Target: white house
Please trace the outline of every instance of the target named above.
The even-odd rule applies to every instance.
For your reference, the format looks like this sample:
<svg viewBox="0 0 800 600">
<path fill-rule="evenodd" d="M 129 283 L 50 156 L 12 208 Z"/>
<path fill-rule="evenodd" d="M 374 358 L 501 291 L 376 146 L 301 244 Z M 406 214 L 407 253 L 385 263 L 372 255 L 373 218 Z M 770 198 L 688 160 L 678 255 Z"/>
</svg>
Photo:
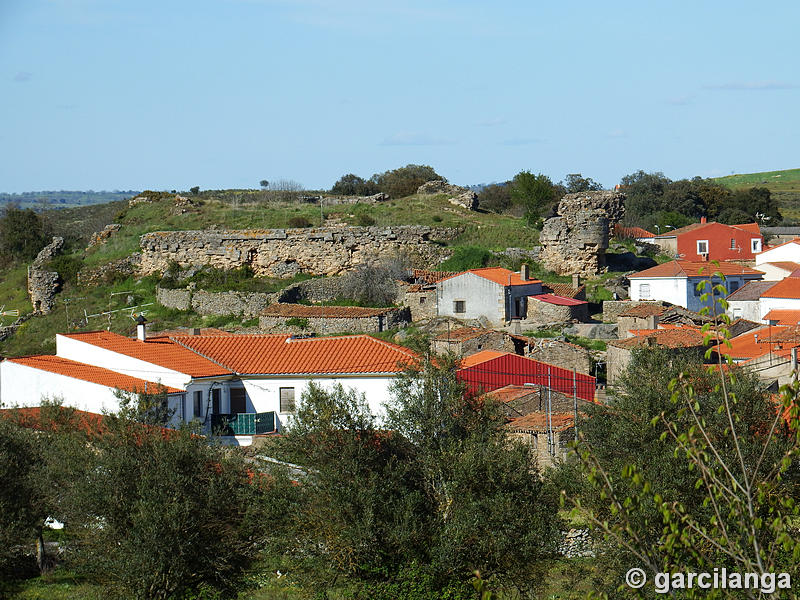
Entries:
<svg viewBox="0 0 800 600">
<path fill-rule="evenodd" d="M 698 312 L 712 302 L 702 303 L 701 296 L 706 292 L 711 293 L 711 289 L 697 290 L 697 283 L 709 279 L 716 285 L 721 283 L 721 279 L 711 276 L 718 271 L 726 277 L 724 285 L 727 291 L 726 296 L 753 280 L 760 280 L 764 274 L 753 269 L 732 263 L 721 263 L 717 265 L 706 262 L 695 262 L 674 260 L 640 272 L 630 275 L 630 297 L 632 301 L 653 300 L 665 301 Z"/>
<path fill-rule="evenodd" d="M 800 263 L 800 238 L 796 238 L 779 245 L 774 246 L 759 253 L 755 254 L 755 263 L 757 267 L 766 263 L 783 262 L 795 262 Z"/>
<path fill-rule="evenodd" d="M 246 429 L 265 434 L 280 429 L 290 422 L 302 395 L 312 381 L 326 387 L 338 384 L 365 394 L 369 407 L 379 417 L 384 404 L 390 400 L 390 386 L 395 377 L 418 358 L 411 350 L 365 335 L 318 338 L 297 338 L 285 335 L 184 335 L 147 337 L 141 324 L 138 340 L 105 331 L 57 335 L 57 355 L 5 360 L 0 365 L 0 386 L 2 403 L 36 407 L 44 396 L 62 395 L 66 404 L 92 412 L 116 409 L 114 389 L 119 388 L 141 391 L 147 386 L 165 385 L 177 421 L 199 420 L 207 430 L 223 422 L 248 422 L 248 426 L 233 425 L 232 433 L 241 433 Z M 90 372 L 94 380 L 81 382 L 74 391 L 65 383 L 66 373 Z M 58 364 L 60 371 L 56 374 L 44 367 Z"/>
<path fill-rule="evenodd" d="M 777 283 L 774 281 L 751 281 L 730 294 L 726 299 L 729 305 L 727 312 L 734 320 L 739 318 L 755 322 L 760 322 L 763 315 L 760 308 L 761 295 Z"/>
<path fill-rule="evenodd" d="M 765 316 L 771 311 L 776 310 L 800 310 L 800 277 L 788 277 L 778 282 L 761 294 L 759 306 L 759 320 L 766 322 Z"/>
<path fill-rule="evenodd" d="M 439 316 L 448 316 L 461 319 L 477 319 L 483 317 L 494 325 L 500 325 L 511 320 L 524 318 L 527 313 L 527 297 L 543 294 L 541 281 L 529 278 L 526 265 L 519 273 L 500 267 L 494 267 L 469 270 L 441 280 L 437 284 L 437 311 Z"/>
<path fill-rule="evenodd" d="M 763 263 L 756 266 L 756 269 L 764 273 L 764 281 L 779 281 L 789 276 L 800 269 L 800 263 L 789 261 L 778 261 L 774 262 Z"/>
</svg>

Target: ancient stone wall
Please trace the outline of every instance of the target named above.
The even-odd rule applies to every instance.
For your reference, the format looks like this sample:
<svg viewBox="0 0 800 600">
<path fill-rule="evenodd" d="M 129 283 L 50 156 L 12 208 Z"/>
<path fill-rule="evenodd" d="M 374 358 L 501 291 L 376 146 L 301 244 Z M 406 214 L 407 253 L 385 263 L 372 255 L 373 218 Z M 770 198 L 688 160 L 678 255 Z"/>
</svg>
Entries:
<svg viewBox="0 0 800 600">
<path fill-rule="evenodd" d="M 624 194 L 610 191 L 601 191 L 565 195 L 558 205 L 557 216 L 547 219 L 544 224 L 540 237 L 542 248 L 540 256 L 544 267 L 559 274 L 595 275 L 605 270 L 605 253 L 609 243 L 609 233 L 614 224 L 620 221 L 624 215 Z"/>
<path fill-rule="evenodd" d="M 155 232 L 143 235 L 141 239 L 142 257 L 141 274 L 164 272 L 173 261 L 184 267 L 191 265 L 206 265 L 231 270 L 248 264 L 258 276 L 288 278 L 302 272 L 317 275 L 335 275 L 381 257 L 405 253 L 413 264 L 426 266 L 440 262 L 450 254 L 446 249 L 430 242 L 453 239 L 460 233 L 460 229 L 419 226 L 398 226 L 394 227 L 351 227 L 224 231 L 220 230 Z"/>
<path fill-rule="evenodd" d="M 259 328 L 266 333 L 282 333 L 299 334 L 313 332 L 319 335 L 326 335 L 338 333 L 377 333 L 385 330 L 405 327 L 410 321 L 410 314 L 408 309 L 399 309 L 388 312 L 384 315 L 378 315 L 367 317 L 351 317 L 347 318 L 331 317 L 309 317 L 302 319 L 303 327 L 286 324 L 287 317 L 261 315 L 259 319 Z"/>
<path fill-rule="evenodd" d="M 525 349 L 525 356 L 552 365 L 557 365 L 566 369 L 574 369 L 579 373 L 592 375 L 592 363 L 588 349 L 566 342 L 554 339 L 542 339 L 537 340 L 536 344 Z"/>
<path fill-rule="evenodd" d="M 78 272 L 77 277 L 78 284 L 84 287 L 102 285 L 106 285 L 116 280 L 125 278 L 133 275 L 138 272 L 141 260 L 141 253 L 133 253 L 126 257 L 112 261 L 94 268 L 85 268 Z"/>
<path fill-rule="evenodd" d="M 60 281 L 58 273 L 46 270 L 45 265 L 61 252 L 65 241 L 62 237 L 53 237 L 52 242 L 40 251 L 28 270 L 28 291 L 34 313 L 49 314 L 55 306 L 55 295 L 59 291 Z"/>
<path fill-rule="evenodd" d="M 418 285 L 407 285 L 402 292 L 402 304 L 410 309 L 411 313 L 411 318 L 413 322 L 435 319 L 438 315 L 435 288 L 424 288 Z"/>
<path fill-rule="evenodd" d="M 191 310 L 200 315 L 233 315 L 252 318 L 258 316 L 274 299 L 274 294 L 232 291 L 220 292 L 210 292 L 203 290 L 194 290 L 190 288 L 178 289 L 156 288 L 156 299 L 161 305 L 178 310 Z"/>
<path fill-rule="evenodd" d="M 471 210 L 476 210 L 478 207 L 478 194 L 469 189 L 464 187 L 453 185 L 441 180 L 433 180 L 423 184 L 418 188 L 417 194 L 426 195 L 447 194 L 449 203 Z"/>
</svg>

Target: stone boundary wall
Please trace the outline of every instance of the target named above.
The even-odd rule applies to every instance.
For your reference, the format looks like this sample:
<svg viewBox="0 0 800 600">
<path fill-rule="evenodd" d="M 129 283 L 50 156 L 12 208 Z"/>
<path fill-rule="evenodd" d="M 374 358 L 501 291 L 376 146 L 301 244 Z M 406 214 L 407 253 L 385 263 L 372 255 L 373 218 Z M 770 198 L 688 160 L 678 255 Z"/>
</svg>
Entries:
<svg viewBox="0 0 800 600">
<path fill-rule="evenodd" d="M 384 315 L 378 315 L 367 317 L 332 318 L 310 317 L 301 320 L 308 325 L 302 328 L 296 325 L 285 325 L 288 317 L 276 316 L 259 316 L 259 328 L 266 333 L 284 333 L 299 334 L 312 332 L 322 335 L 338 333 L 376 333 L 390 329 L 402 328 L 410 324 L 410 311 L 406 308 L 390 311 Z"/>
<path fill-rule="evenodd" d="M 249 265 L 258 276 L 289 278 L 302 272 L 314 275 L 335 275 L 376 259 L 401 253 L 408 255 L 412 262 L 425 267 L 437 263 L 449 256 L 448 250 L 431 242 L 441 242 L 453 239 L 461 233 L 461 229 L 420 226 L 398 226 L 394 227 L 342 227 L 222 231 L 224 230 L 155 232 L 142 235 L 140 242 L 142 252 L 141 271 L 143 275 L 166 271 L 172 261 L 182 266 L 207 265 L 222 269 L 232 269 Z"/>
<path fill-rule="evenodd" d="M 230 291 L 222 292 L 211 292 L 186 288 L 180 289 L 171 289 L 156 287 L 156 299 L 158 303 L 166 307 L 178 310 L 191 310 L 201 315 L 234 315 L 244 317 L 257 317 L 274 299 L 274 294 Z"/>
</svg>

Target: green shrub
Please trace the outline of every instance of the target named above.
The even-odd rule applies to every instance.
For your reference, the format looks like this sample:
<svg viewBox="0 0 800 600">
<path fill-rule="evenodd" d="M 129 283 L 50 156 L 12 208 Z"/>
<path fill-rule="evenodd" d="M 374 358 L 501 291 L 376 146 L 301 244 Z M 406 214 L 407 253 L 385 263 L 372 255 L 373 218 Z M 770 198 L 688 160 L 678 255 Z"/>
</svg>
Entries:
<svg viewBox="0 0 800 600">
<path fill-rule="evenodd" d="M 485 267 L 489 262 L 492 257 L 491 253 L 485 248 L 477 246 L 460 246 L 455 248 L 452 256 L 448 259 L 439 265 L 438 269 L 449 271 L 463 271 L 471 269 Z"/>
<path fill-rule="evenodd" d="M 292 317 L 286 320 L 285 323 L 286 326 L 292 326 L 300 328 L 302 330 L 306 330 L 309 326 L 309 322 L 307 318 Z"/>
<path fill-rule="evenodd" d="M 365 226 L 363 227 L 372 226 L 376 225 L 376 220 L 368 214 L 362 212 L 357 215 L 356 221 L 359 226 Z"/>
<path fill-rule="evenodd" d="M 49 270 L 56 271 L 59 275 L 62 281 L 72 283 L 76 282 L 78 273 L 83 265 L 83 261 L 80 257 L 72 255 L 61 255 L 51 260 L 47 267 Z"/>
<path fill-rule="evenodd" d="M 310 221 L 306 218 L 302 216 L 296 216 L 288 219 L 288 226 L 291 228 L 306 228 L 312 225 Z"/>
</svg>

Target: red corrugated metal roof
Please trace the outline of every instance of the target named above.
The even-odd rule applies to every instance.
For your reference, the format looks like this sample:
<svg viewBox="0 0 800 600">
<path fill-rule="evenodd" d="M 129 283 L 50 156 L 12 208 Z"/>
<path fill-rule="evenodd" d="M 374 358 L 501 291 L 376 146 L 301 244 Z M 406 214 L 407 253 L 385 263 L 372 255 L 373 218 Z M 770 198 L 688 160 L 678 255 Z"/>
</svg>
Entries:
<svg viewBox="0 0 800 600">
<path fill-rule="evenodd" d="M 529 296 L 530 298 L 551 304 L 565 306 L 575 306 L 584 304 L 588 304 L 586 301 L 569 298 L 552 294 L 541 294 Z"/>
<path fill-rule="evenodd" d="M 125 375 L 106 369 L 51 355 L 31 356 L 5 359 L 10 362 L 45 371 L 117 389 L 133 392 L 141 392 L 158 393 L 162 390 L 167 393 L 184 393 L 182 389 L 162 386 L 156 383 Z"/>
</svg>

